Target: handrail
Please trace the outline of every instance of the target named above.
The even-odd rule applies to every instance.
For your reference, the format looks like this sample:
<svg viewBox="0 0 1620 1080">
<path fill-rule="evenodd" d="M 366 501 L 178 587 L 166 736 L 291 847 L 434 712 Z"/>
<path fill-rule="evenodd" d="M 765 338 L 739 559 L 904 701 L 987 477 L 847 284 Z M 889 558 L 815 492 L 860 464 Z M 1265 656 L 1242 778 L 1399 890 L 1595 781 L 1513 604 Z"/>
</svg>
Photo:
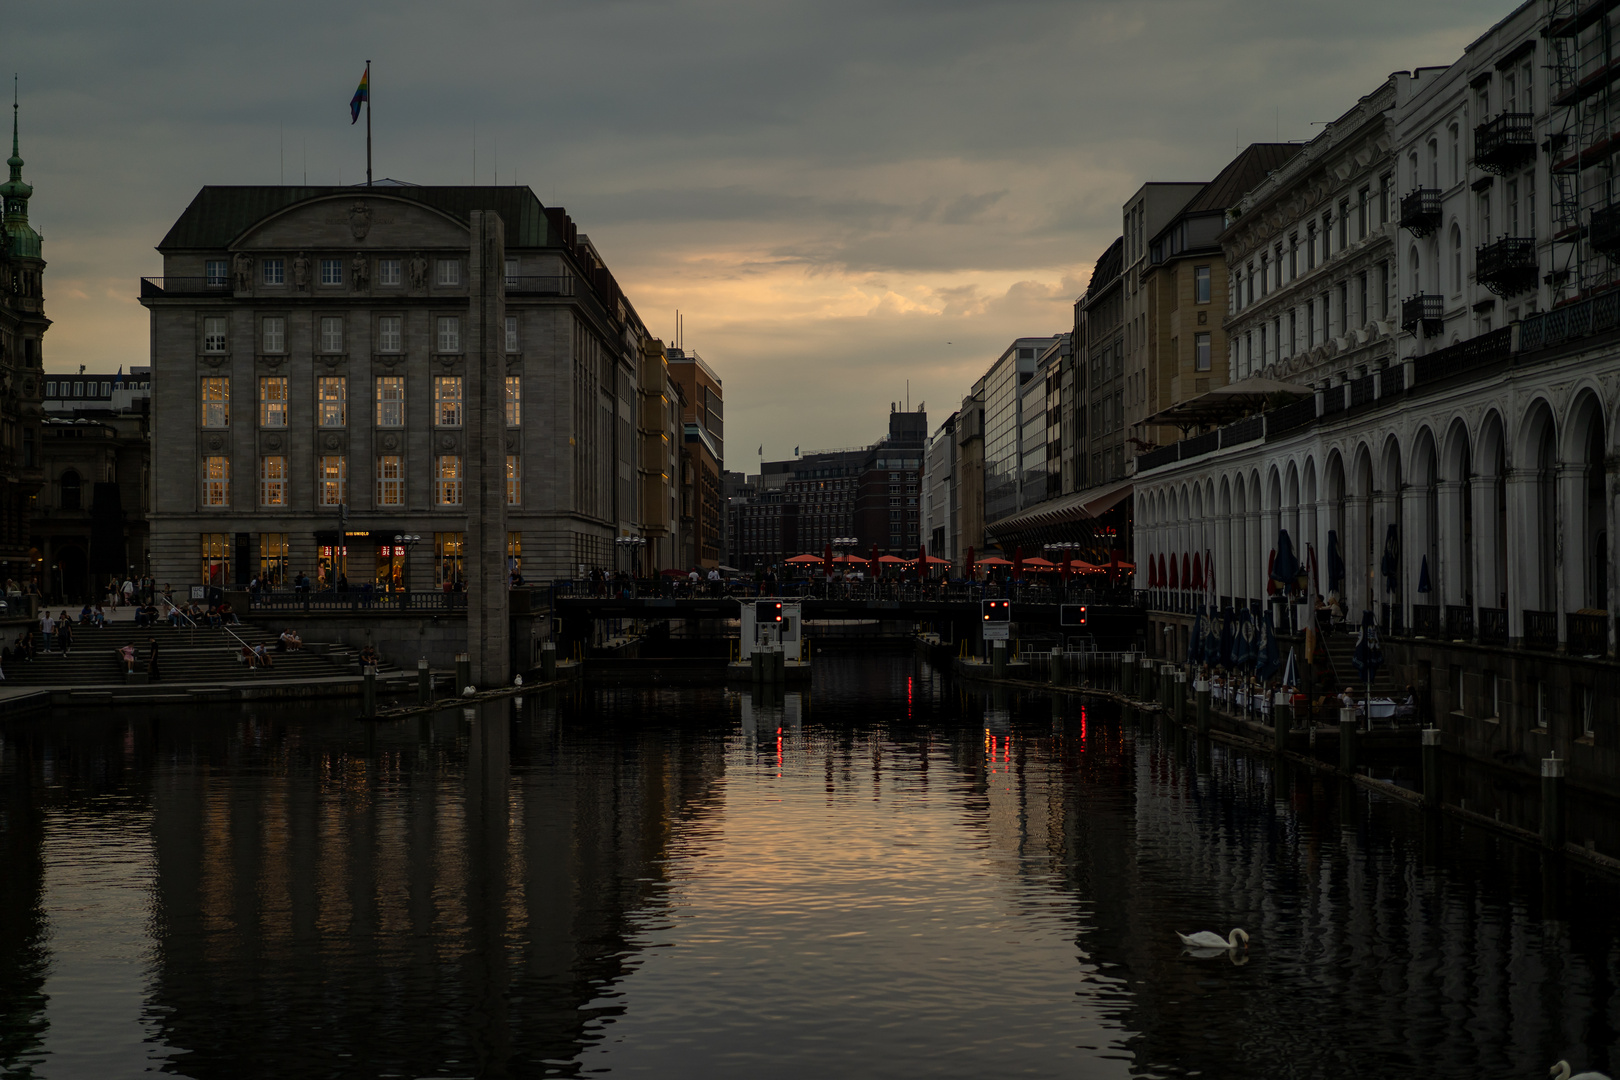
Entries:
<svg viewBox="0 0 1620 1080">
<path fill-rule="evenodd" d="M 189 623 L 194 633 L 199 627 L 195 621 L 169 599 L 166 595 L 163 600 L 171 610 Z M 251 652 L 253 648 L 251 645 L 230 629 L 228 624 L 224 623 L 222 617 L 221 628 L 244 647 Z"/>
</svg>

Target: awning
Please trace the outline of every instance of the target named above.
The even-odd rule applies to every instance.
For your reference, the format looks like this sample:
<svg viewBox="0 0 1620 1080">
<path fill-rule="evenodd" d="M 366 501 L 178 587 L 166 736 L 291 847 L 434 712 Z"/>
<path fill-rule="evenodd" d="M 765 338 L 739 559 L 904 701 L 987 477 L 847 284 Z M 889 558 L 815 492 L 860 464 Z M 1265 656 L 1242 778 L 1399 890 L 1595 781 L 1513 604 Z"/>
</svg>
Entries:
<svg viewBox="0 0 1620 1080">
<path fill-rule="evenodd" d="M 1302 397 L 1314 395 L 1314 389 L 1306 385 L 1253 376 L 1168 407 L 1145 419 L 1143 423 L 1148 425 L 1165 424 L 1186 427 L 1201 424 L 1219 424 L 1261 410 L 1272 395 L 1281 394 Z"/>
<path fill-rule="evenodd" d="M 996 537 L 1025 532 L 1031 529 L 1075 522 L 1092 520 L 1101 516 L 1129 496 L 1133 489 L 1133 481 L 1127 480 L 1088 489 L 1042 503 L 1027 511 L 987 524 L 987 532 Z"/>
</svg>

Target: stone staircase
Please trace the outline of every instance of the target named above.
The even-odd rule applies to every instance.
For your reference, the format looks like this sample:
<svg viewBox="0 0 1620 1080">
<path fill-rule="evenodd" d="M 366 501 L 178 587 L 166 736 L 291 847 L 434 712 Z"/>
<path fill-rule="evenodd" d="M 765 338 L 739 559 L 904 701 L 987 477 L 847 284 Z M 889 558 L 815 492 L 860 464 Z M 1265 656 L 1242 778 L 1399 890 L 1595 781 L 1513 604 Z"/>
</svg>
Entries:
<svg viewBox="0 0 1620 1080">
<path fill-rule="evenodd" d="M 138 627 L 122 621 L 100 628 L 75 625 L 70 653 L 65 656 L 58 650 L 38 653 L 32 661 L 11 660 L 4 665 L 5 685 L 13 687 L 39 686 L 72 687 L 123 685 L 131 681 L 144 681 L 150 641 L 157 640 L 161 684 L 213 684 L 250 681 L 323 679 L 359 675 L 357 651 L 346 646 L 306 642 L 302 650 L 282 654 L 274 651 L 279 632 L 251 624 L 231 625 L 229 633 L 223 629 L 172 627 L 165 621 L 154 627 Z M 273 660 L 271 668 L 251 670 L 240 659 L 243 641 L 253 645 L 262 644 Z M 135 644 L 137 680 L 129 680 L 117 650 L 126 644 Z M 387 663 L 379 666 L 379 674 L 393 670 Z M 16 632 L 4 643 L 9 647 Z"/>
<path fill-rule="evenodd" d="M 1356 633 L 1335 633 L 1325 636 L 1324 643 L 1333 672 L 1336 691 L 1348 685 L 1360 688 L 1364 685 L 1362 676 L 1354 661 Z M 1392 697 L 1396 694 L 1397 688 L 1391 677 L 1388 660 L 1378 669 L 1372 684 L 1372 690 L 1375 695 Z"/>
</svg>

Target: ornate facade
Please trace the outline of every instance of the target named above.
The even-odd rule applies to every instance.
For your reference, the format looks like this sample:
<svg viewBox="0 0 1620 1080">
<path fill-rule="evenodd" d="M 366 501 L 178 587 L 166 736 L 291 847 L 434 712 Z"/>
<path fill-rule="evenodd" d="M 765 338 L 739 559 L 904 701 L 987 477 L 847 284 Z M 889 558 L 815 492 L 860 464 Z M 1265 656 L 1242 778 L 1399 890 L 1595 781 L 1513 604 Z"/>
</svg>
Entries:
<svg viewBox="0 0 1620 1080">
<path fill-rule="evenodd" d="M 44 314 L 42 238 L 29 223 L 29 201 L 34 190 L 22 178 L 23 161 L 19 151 L 17 104 L 14 100 L 13 142 L 7 182 L 1 184 L 3 248 L 0 260 L 0 574 L 20 581 L 39 578 L 44 560 L 34 548 L 30 522 L 34 502 L 43 479 L 40 454 L 42 339 L 51 322 Z"/>
</svg>

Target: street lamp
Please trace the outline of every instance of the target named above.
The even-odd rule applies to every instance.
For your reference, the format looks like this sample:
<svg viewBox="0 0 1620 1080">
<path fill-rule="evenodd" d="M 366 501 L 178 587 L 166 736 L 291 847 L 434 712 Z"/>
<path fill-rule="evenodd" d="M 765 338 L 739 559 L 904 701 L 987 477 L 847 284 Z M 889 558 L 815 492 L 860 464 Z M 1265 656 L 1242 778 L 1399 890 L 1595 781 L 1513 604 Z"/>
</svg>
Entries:
<svg viewBox="0 0 1620 1080">
<path fill-rule="evenodd" d="M 403 556 L 405 561 L 401 568 L 402 592 L 408 593 L 409 550 L 421 541 L 420 534 L 403 534 L 395 534 L 393 539 L 397 549 L 401 547 L 405 549 Z"/>
<path fill-rule="evenodd" d="M 616 552 L 630 552 L 632 578 L 640 562 L 639 552 L 646 547 L 647 541 L 645 537 L 637 535 L 623 535 L 615 539 Z"/>
</svg>

